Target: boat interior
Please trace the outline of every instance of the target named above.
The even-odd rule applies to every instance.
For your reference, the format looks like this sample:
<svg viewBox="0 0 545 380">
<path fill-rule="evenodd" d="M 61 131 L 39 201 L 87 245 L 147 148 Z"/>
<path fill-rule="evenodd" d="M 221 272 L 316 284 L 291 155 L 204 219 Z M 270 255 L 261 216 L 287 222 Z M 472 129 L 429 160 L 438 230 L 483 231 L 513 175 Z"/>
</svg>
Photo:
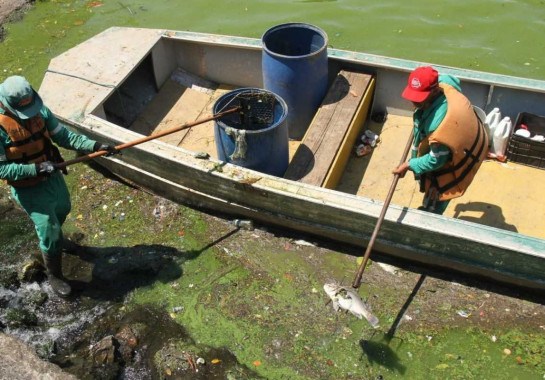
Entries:
<svg viewBox="0 0 545 380">
<path fill-rule="evenodd" d="M 302 140 L 289 140 L 290 169 L 296 162 L 298 149 L 305 147 L 314 151 L 314 164 L 304 173 L 291 179 L 305 181 L 305 174 L 321 165 L 322 174 L 320 186 L 381 201 L 385 199 L 393 179 L 392 169 L 398 165 L 410 134 L 412 123 L 410 106 L 399 96 L 406 81 L 407 73 L 386 67 L 366 66 L 351 60 L 329 57 L 329 94 L 339 78 L 348 82 L 343 91 L 322 104 L 316 112 L 348 112 L 339 104 L 357 96 L 356 106 L 351 108 L 349 116 L 332 126 L 316 115 Z M 210 43 L 203 44 L 168 35 L 161 37 L 148 53 L 94 112 L 99 117 L 144 135 L 150 135 L 210 116 L 217 98 L 230 91 L 242 87 L 259 87 L 263 84 L 260 75 L 260 49 L 239 46 L 234 54 L 227 47 Z M 508 161 L 504 162 L 491 159 L 484 162 L 472 185 L 463 197 L 451 201 L 444 215 L 516 232 L 534 237 L 545 238 L 541 222 L 545 213 L 545 203 L 541 194 L 545 180 L 545 170 Z M 165 142 L 195 152 L 205 152 L 216 159 L 217 152 L 214 136 L 214 120 L 159 138 Z M 410 173 L 397 184 L 392 203 L 411 208 L 419 207 L 423 199 L 417 183 Z M 490 88 L 468 81 L 461 84 L 464 91 L 467 87 L 472 102 L 486 111 L 494 107 L 508 89 L 496 89 L 497 94 L 492 96 Z M 362 157 L 354 153 L 367 129 L 380 136 L 375 147 Z M 320 136 L 326 148 L 331 142 L 331 136 L 341 137 L 334 149 L 317 149 L 307 142 L 311 140 Z M 503 108 L 516 117 L 515 109 L 525 111 L 519 105 L 512 104 Z M 350 73 L 365 75 L 364 84 L 357 84 L 358 76 L 347 78 Z M 226 57 L 234 57 L 220 68 L 215 62 L 227 62 Z M 516 90 L 510 97 L 515 98 Z"/>
</svg>

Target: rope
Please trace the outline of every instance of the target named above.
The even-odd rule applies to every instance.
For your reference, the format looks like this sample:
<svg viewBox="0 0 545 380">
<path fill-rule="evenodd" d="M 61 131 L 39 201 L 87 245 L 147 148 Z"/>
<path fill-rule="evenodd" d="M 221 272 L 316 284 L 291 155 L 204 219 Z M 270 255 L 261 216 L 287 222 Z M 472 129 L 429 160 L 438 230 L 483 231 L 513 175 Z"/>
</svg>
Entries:
<svg viewBox="0 0 545 380">
<path fill-rule="evenodd" d="M 233 152 L 230 156 L 230 160 L 243 159 L 243 161 L 246 157 L 247 149 L 247 145 L 245 137 L 246 130 L 241 130 L 230 127 L 226 127 L 225 131 L 227 135 L 235 139 L 235 147 Z"/>
</svg>

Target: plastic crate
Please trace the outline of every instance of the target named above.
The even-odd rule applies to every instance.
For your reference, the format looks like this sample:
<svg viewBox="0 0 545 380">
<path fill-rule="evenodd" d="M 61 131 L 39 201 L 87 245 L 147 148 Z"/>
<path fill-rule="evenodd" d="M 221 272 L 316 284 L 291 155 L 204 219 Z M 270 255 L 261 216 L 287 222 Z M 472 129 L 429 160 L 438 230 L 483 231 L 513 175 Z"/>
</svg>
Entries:
<svg viewBox="0 0 545 380">
<path fill-rule="evenodd" d="M 507 160 L 530 166 L 545 169 L 545 142 L 535 141 L 530 138 L 536 135 L 540 135 L 545 136 L 545 117 L 532 114 L 531 113 L 521 112 L 518 116 L 509 140 L 506 154 Z M 515 135 L 515 132 L 519 129 L 521 124 L 526 125 L 531 134 L 529 138 Z"/>
</svg>

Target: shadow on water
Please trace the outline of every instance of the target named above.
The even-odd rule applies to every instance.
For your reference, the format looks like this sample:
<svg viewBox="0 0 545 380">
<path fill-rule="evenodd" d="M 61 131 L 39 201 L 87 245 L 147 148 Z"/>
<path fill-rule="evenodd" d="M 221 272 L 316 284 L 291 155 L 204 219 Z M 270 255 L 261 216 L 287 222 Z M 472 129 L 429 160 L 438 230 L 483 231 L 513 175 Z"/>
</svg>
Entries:
<svg viewBox="0 0 545 380">
<path fill-rule="evenodd" d="M 395 334 L 402 319 L 412 302 L 418 293 L 426 278 L 426 275 L 421 275 L 407 299 L 399 311 L 394 321 L 387 332 L 378 334 L 375 331 L 369 340 L 363 339 L 359 342 L 363 355 L 365 355 L 370 364 L 374 365 L 378 365 L 392 371 L 397 372 L 402 375 L 406 372 L 406 367 L 402 364 L 400 359 L 396 353 L 404 342 L 399 339 L 395 349 L 392 348 L 393 342 L 397 340 Z"/>
<path fill-rule="evenodd" d="M 118 300 L 134 289 L 152 284 L 157 281 L 168 283 L 182 276 L 183 272 L 181 265 L 184 261 L 195 259 L 202 253 L 238 232 L 237 228 L 212 241 L 201 248 L 182 252 L 174 248 L 158 244 L 152 245 L 138 245 L 131 247 L 106 247 L 102 248 L 90 247 L 82 247 L 76 255 L 65 255 L 64 274 L 71 280 L 71 284 L 77 295 L 88 297 L 99 300 Z"/>
<path fill-rule="evenodd" d="M 185 254 L 172 247 L 160 245 L 138 245 L 131 247 L 119 247 L 93 248 L 87 247 L 79 251 L 77 255 L 65 255 L 64 268 L 66 277 L 70 279 L 71 284 L 75 291 L 76 295 L 88 297 L 98 300 L 107 300 L 114 301 L 121 298 L 134 289 L 152 284 L 157 281 L 165 283 L 179 278 L 182 274 L 181 265 L 177 262 L 185 259 Z"/>
<path fill-rule="evenodd" d="M 392 339 L 385 334 L 374 334 L 369 340 L 361 339 L 359 342 L 363 354 L 371 365 L 377 365 L 394 372 L 396 372 L 402 375 L 406 372 L 406 367 L 402 364 L 400 359 L 396 352 L 402 345 L 401 339 L 394 351 L 392 348 Z"/>
<path fill-rule="evenodd" d="M 193 259 L 205 251 L 213 247 L 224 240 L 228 238 L 239 231 L 240 228 L 235 228 L 235 229 L 227 233 L 213 241 L 207 244 L 203 247 L 197 250 L 192 250 L 188 251 L 185 255 L 188 259 Z"/>
<path fill-rule="evenodd" d="M 418 280 L 406 301 L 399 311 L 394 321 L 385 336 L 390 341 L 394 336 L 397 329 L 405 313 L 418 293 L 426 278 L 425 274 L 420 275 Z"/>
</svg>

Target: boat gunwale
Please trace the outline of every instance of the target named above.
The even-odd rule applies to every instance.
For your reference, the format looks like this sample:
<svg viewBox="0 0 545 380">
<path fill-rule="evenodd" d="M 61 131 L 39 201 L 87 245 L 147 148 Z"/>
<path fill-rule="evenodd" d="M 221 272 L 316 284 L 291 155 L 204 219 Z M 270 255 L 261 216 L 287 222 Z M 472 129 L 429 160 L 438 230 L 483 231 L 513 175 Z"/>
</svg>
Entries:
<svg viewBox="0 0 545 380">
<path fill-rule="evenodd" d="M 545 80 L 513 76 L 460 68 L 420 61 L 389 57 L 375 54 L 340 49 L 328 47 L 328 57 L 336 60 L 385 69 L 393 69 L 404 71 L 408 73 L 418 66 L 431 65 L 437 68 L 443 73 L 455 76 L 464 81 L 496 87 L 503 87 L 513 89 L 528 90 L 545 93 Z M 165 31 L 160 38 L 219 46 L 245 48 L 256 50 L 263 49 L 262 41 L 258 38 L 238 36 L 231 36 L 199 32 L 183 31 Z"/>
<path fill-rule="evenodd" d="M 377 218 L 383 206 L 383 201 L 357 195 L 324 188 L 259 172 L 212 158 L 205 160 L 195 158 L 193 151 L 157 140 L 153 140 L 145 143 L 154 146 L 162 147 L 164 152 L 161 157 L 194 170 L 198 170 L 204 174 L 212 174 L 233 183 L 240 183 L 236 176 L 240 173 L 247 173 L 250 178 L 261 178 L 256 182 L 250 185 L 257 190 L 270 192 L 282 197 L 294 198 L 308 203 L 324 205 L 337 209 L 372 218 Z M 393 224 L 400 224 L 412 229 L 435 233 L 454 238 L 461 238 L 465 241 L 510 250 L 537 257 L 545 258 L 545 240 L 515 232 L 460 219 L 430 213 L 394 204 L 390 205 L 385 220 Z M 135 139 L 144 136 L 138 133 L 90 114 L 82 121 L 72 120 L 59 116 L 59 120 L 64 123 L 80 129 L 90 129 L 108 139 L 112 138 L 113 133 L 99 130 L 109 128 L 120 131 L 122 135 L 134 135 Z M 132 149 L 149 150 L 150 154 L 156 154 L 151 149 L 136 146 Z M 212 169 L 217 165 L 222 165 L 222 173 Z M 118 143 L 125 143 L 131 141 L 127 139 Z M 141 167 L 141 171 L 148 171 Z"/>
</svg>

